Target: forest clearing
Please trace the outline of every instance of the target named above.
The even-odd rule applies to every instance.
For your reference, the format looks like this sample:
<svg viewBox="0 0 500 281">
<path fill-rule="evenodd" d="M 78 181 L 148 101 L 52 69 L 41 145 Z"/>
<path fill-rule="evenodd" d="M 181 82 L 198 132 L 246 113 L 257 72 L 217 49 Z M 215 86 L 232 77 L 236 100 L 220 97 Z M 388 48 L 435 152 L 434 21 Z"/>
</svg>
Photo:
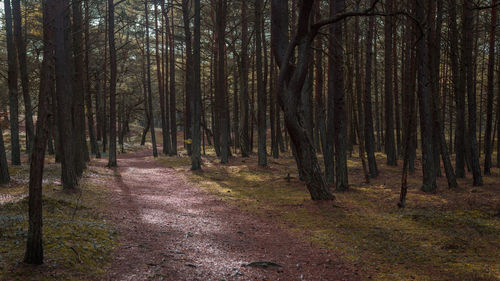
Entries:
<svg viewBox="0 0 500 281">
<path fill-rule="evenodd" d="M 0 0 L 0 280 L 329 280 L 421 280 L 500 281 L 500 109 L 499 0 L 116 0 Z"/>
</svg>

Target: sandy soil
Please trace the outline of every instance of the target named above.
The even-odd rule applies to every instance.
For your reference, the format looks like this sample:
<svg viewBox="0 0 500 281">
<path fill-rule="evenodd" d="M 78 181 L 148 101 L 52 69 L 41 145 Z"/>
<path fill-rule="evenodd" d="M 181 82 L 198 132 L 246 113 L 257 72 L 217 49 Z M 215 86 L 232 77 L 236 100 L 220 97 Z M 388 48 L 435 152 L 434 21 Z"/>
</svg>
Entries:
<svg viewBox="0 0 500 281">
<path fill-rule="evenodd" d="M 216 197 L 203 192 L 185 181 L 183 176 L 168 168 L 162 167 L 151 158 L 152 152 L 146 150 L 119 156 L 119 167 L 115 169 L 115 177 L 105 186 L 112 191 L 105 211 L 107 217 L 116 225 L 120 234 L 119 245 L 114 254 L 114 258 L 105 280 L 363 280 L 361 269 L 342 260 L 337 253 L 316 247 L 289 234 L 278 226 L 269 218 L 252 215 L 227 204 Z M 256 267 L 247 265 L 259 261 L 273 262 L 282 266 Z M 106 161 L 102 160 L 97 164 L 105 166 Z"/>
</svg>

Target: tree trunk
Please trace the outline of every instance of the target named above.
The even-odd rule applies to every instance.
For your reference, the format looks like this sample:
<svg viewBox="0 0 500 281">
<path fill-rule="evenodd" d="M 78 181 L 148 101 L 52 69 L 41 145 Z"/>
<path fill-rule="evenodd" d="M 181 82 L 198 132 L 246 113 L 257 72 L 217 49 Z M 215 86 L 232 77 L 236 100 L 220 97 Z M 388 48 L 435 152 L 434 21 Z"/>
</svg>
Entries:
<svg viewBox="0 0 500 281">
<path fill-rule="evenodd" d="M 175 73 L 175 61 L 174 38 L 175 28 L 173 14 L 173 9 L 171 9 L 172 29 L 170 29 L 170 25 L 168 19 L 166 19 L 167 25 L 167 37 L 169 38 L 170 50 L 170 92 L 170 119 L 171 141 L 172 143 L 170 156 L 177 155 L 177 134 L 176 101 L 176 96 Z"/>
<path fill-rule="evenodd" d="M 226 78 L 225 71 L 225 38 L 226 16 L 227 4 L 226 0 L 218 0 L 216 3 L 216 13 L 217 61 L 216 94 L 216 116 L 218 120 L 220 133 L 220 153 L 221 163 L 224 164 L 228 162 L 229 154 L 229 126 L 227 102 L 225 78 Z"/>
<path fill-rule="evenodd" d="M 279 92 L 279 102 L 285 114 L 285 123 L 293 145 L 296 149 L 295 153 L 298 166 L 313 200 L 333 200 L 334 197 L 325 181 L 315 153 L 313 140 L 309 136 L 305 129 L 301 124 L 300 117 L 297 106 L 305 79 L 308 72 L 308 65 L 312 38 L 308 32 L 313 1 L 300 2 L 300 13 L 297 28 L 297 33 L 294 41 L 290 43 L 286 35 L 288 28 L 288 21 L 287 16 L 282 13 L 286 0 L 272 0 L 272 31 L 273 43 L 272 47 L 277 63 L 280 67 Z M 292 54 L 298 44 L 298 58 L 293 69 L 290 67 Z"/>
<path fill-rule="evenodd" d="M 12 12 L 10 2 L 10 0 L 4 0 L 5 23 L 8 61 L 8 78 L 9 100 L 10 117 L 11 135 L 11 161 L 12 165 L 21 165 L 20 152 L 19 127 L 18 91 L 18 77 L 17 66 L 16 51 L 14 45 L 14 40 L 12 30 Z"/>
<path fill-rule="evenodd" d="M 431 83 L 429 69 L 429 51 L 427 43 L 428 41 L 430 28 L 429 24 L 425 25 L 425 8 L 424 0 L 416 0 L 416 20 L 421 24 L 423 24 L 423 38 L 417 42 L 418 83 L 418 95 L 420 115 L 421 136 L 422 144 L 422 162 L 423 178 L 422 191 L 427 192 L 431 192 L 436 190 L 436 178 L 434 158 L 433 135 L 432 113 L 431 106 L 432 108 Z"/>
<path fill-rule="evenodd" d="M 110 107 L 109 111 L 110 115 L 109 124 L 110 131 L 109 148 L 109 156 L 108 167 L 117 167 L 116 150 L 116 94 L 117 72 L 116 51 L 115 46 L 114 13 L 114 5 L 113 0 L 108 0 L 108 25 L 109 23 L 108 32 L 109 46 L 110 68 Z M 146 36 L 149 37 L 147 28 Z M 149 59 L 148 61 L 148 68 L 149 66 Z"/>
<path fill-rule="evenodd" d="M 463 39 L 465 50 L 464 60 L 467 80 L 466 79 L 467 86 L 468 108 L 468 134 L 470 146 L 471 160 L 471 167 L 473 175 L 473 186 L 482 186 L 483 182 L 482 181 L 481 170 L 479 162 L 479 154 L 476 133 L 476 98 L 474 89 L 475 85 L 474 80 L 474 75 L 472 59 L 473 53 L 472 38 L 471 38 L 473 31 L 473 17 L 471 0 L 464 0 L 464 22 Z"/>
<path fill-rule="evenodd" d="M 157 69 L 158 88 L 159 96 L 159 102 L 161 119 L 162 133 L 162 148 L 163 154 L 168 155 L 170 148 L 169 149 L 170 143 L 167 125 L 166 121 L 165 98 L 165 91 L 163 75 L 162 68 L 163 64 L 160 55 L 159 37 L 160 37 L 158 22 L 158 11 L 157 2 L 154 5 L 155 29 L 155 57 Z"/>
<path fill-rule="evenodd" d="M 387 165 L 392 166 L 397 166 L 397 156 L 394 137 L 394 120 L 393 97 L 394 93 L 393 88 L 393 40 L 395 40 L 392 35 L 393 31 L 393 17 L 385 17 L 384 32 L 385 30 L 385 53 L 384 57 L 385 63 L 385 122 L 385 151 L 387 155 Z M 394 10 L 393 0 L 386 0 L 386 9 L 389 14 Z"/>
<path fill-rule="evenodd" d="M 334 65 L 330 65 L 330 68 L 334 68 L 332 72 L 334 75 L 333 79 L 332 90 L 329 89 L 329 94 L 333 94 L 334 104 L 333 112 L 335 115 L 334 139 L 335 145 L 335 161 L 336 167 L 335 171 L 336 179 L 335 185 L 337 191 L 344 191 L 348 189 L 347 151 L 347 123 L 344 84 L 344 67 L 343 40 L 343 34 L 342 21 L 331 25 L 330 36 L 330 47 L 333 47 L 332 55 L 334 59 Z M 344 11 L 344 0 L 330 0 L 330 6 L 331 16 Z"/>
<path fill-rule="evenodd" d="M 371 91 L 371 77 L 372 71 L 371 71 L 373 51 L 373 37 L 375 22 L 375 17 L 369 17 L 368 32 L 366 42 L 366 70 L 365 79 L 364 112 L 365 110 L 364 118 L 365 122 L 364 126 L 365 134 L 365 146 L 367 153 L 370 178 L 374 178 L 378 176 L 378 172 L 377 165 L 374 152 L 375 152 L 375 148 L 373 126 L 373 116 L 372 112 Z M 374 0 L 371 0 L 372 4 Z"/>
<path fill-rule="evenodd" d="M 489 45 L 488 66 L 487 99 L 487 118 L 485 138 L 485 154 L 484 175 L 491 175 L 492 159 L 491 161 L 492 151 L 492 138 L 493 116 L 494 85 L 495 51 L 495 29 L 497 20 L 496 11 L 496 7 L 491 8 L 491 17 Z M 493 0 L 493 5 L 496 5 L 497 0 Z M 498 102 L 500 105 L 500 100 Z"/>
<path fill-rule="evenodd" d="M 249 103 L 248 80 L 248 46 L 249 42 L 248 37 L 248 28 L 246 10 L 247 12 L 247 1 L 241 1 L 241 38 L 240 67 L 240 128 L 240 132 L 239 139 L 240 137 L 241 157 L 248 157 L 250 152 L 249 143 L 250 145 L 249 134 Z"/>
<path fill-rule="evenodd" d="M 61 162 L 62 180 L 63 188 L 68 190 L 76 188 L 77 184 L 77 178 L 74 159 L 73 137 L 72 114 L 71 110 L 73 97 L 72 80 L 72 70 L 71 63 L 72 57 L 70 41 L 71 32 L 69 11 L 67 8 L 69 5 L 68 0 L 57 0 L 56 8 L 55 31 L 55 67 L 56 79 L 57 111 L 59 124 L 58 125 L 60 140 Z"/>
<path fill-rule="evenodd" d="M 185 94 L 185 116 L 184 120 L 185 140 L 191 140 L 192 127 L 191 122 L 192 118 L 191 107 L 191 97 L 193 90 L 193 74 L 192 41 L 192 37 L 190 27 L 190 13 L 189 9 L 190 1 L 186 0 L 182 0 L 182 9 L 184 25 L 185 45 L 186 58 L 185 61 Z M 187 154 L 191 156 L 191 145 L 189 141 L 184 143 L 187 150 Z"/>
<path fill-rule="evenodd" d="M 87 118 L 88 128 L 91 146 L 91 153 L 95 155 L 97 158 L 101 158 L 99 147 L 97 142 L 94 122 L 92 102 L 91 80 L 90 77 L 90 51 L 91 45 L 89 28 L 90 24 L 89 9 L 89 0 L 84 0 L 85 10 L 85 71 L 86 75 L 85 80 L 86 106 L 87 108 Z"/>
<path fill-rule="evenodd" d="M 194 43 L 193 54 L 194 64 L 192 102 L 192 154 L 191 158 L 192 162 L 191 170 L 201 170 L 201 136 L 200 132 L 201 122 L 201 102 L 202 104 L 201 95 L 201 47 L 200 42 L 201 38 L 200 27 L 200 22 L 201 18 L 200 13 L 201 8 L 200 5 L 200 0 L 194 0 L 194 9 L 195 13 L 194 26 Z"/>
<path fill-rule="evenodd" d="M 36 136 L 34 140 L 34 145 L 31 156 L 29 190 L 29 226 L 27 240 L 27 244 L 24 261 L 29 264 L 43 264 L 42 221 L 42 185 L 46 143 L 49 135 L 49 98 L 53 89 L 54 78 L 53 75 L 53 59 L 54 55 L 53 28 L 51 23 L 54 18 L 54 7 L 55 1 L 47 0 L 43 2 L 43 37 L 44 41 L 42 66 L 40 74 L 40 87 L 39 92 L 38 115 L 36 131 Z"/>
<path fill-rule="evenodd" d="M 462 75 L 463 71 L 459 69 L 458 50 L 457 52 L 458 40 L 458 31 L 456 19 L 457 15 L 456 9 L 457 5 L 456 0 L 450 0 L 449 4 L 450 22 L 450 56 L 453 81 L 456 104 L 456 128 L 455 132 L 456 134 L 455 138 L 456 165 L 456 174 L 457 178 L 465 178 L 465 76 Z"/>
<path fill-rule="evenodd" d="M 85 132 L 84 86 L 84 69 L 83 34 L 83 26 L 81 6 L 81 0 L 72 0 L 71 4 L 73 17 L 72 31 L 73 47 L 74 78 L 73 83 L 73 121 L 74 152 L 75 156 L 74 157 L 76 172 L 78 177 L 81 177 L 86 166 L 86 160 L 89 159 L 86 141 Z"/>
<path fill-rule="evenodd" d="M 5 184 L 10 182 L 10 178 L 6 153 L 3 136 L 3 131 L 1 127 L 0 128 L 0 178 L 0 184 Z"/>
<path fill-rule="evenodd" d="M 267 109 L 266 102 L 266 92 L 265 85 L 263 81 L 264 77 L 263 78 L 262 47 L 262 15 L 263 0 L 255 0 L 255 34 L 256 56 L 257 91 L 258 101 L 258 162 L 259 166 L 267 166 L 267 160 L 266 137 L 267 133 L 266 110 Z"/>
<path fill-rule="evenodd" d="M 22 91 L 25 109 L 25 120 L 27 140 L 26 145 L 26 153 L 29 154 L 32 145 L 34 140 L 34 131 L 32 107 L 29 84 L 29 80 L 27 64 L 26 38 L 23 38 L 23 33 L 21 13 L 21 9 L 20 0 L 12 0 L 12 7 L 14 26 L 14 41 L 16 46 L 21 80 Z"/>
<path fill-rule="evenodd" d="M 146 32 L 145 37 L 146 35 L 146 56 L 147 64 L 146 62 L 147 86 L 148 100 L 148 104 L 150 115 L 149 122 L 150 120 L 150 126 L 152 141 L 153 151 L 153 155 L 155 158 L 159 156 L 158 155 L 156 142 L 155 125 L 154 121 L 153 102 L 152 94 L 151 77 L 151 70 L 150 47 L 149 24 L 149 7 L 148 0 L 146 0 L 144 4 L 145 10 Z"/>
</svg>

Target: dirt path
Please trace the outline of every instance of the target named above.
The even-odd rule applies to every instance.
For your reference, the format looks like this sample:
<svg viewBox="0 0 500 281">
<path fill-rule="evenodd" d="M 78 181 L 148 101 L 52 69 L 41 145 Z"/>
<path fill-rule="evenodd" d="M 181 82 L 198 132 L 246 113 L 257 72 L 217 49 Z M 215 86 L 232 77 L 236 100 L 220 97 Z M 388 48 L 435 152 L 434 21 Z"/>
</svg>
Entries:
<svg viewBox="0 0 500 281">
<path fill-rule="evenodd" d="M 108 202 L 108 216 L 116 224 L 120 234 L 120 240 L 110 270 L 107 275 L 107 280 L 283 280 L 360 280 L 355 267 L 341 262 L 335 254 L 312 246 L 304 241 L 299 241 L 274 224 L 269 219 L 256 216 L 243 212 L 213 196 L 205 193 L 192 186 L 172 170 L 161 166 L 149 157 L 151 154 L 148 150 L 120 156 L 118 162 L 120 167 L 115 170 L 116 178 L 107 184 L 112 193 Z M 272 261 L 283 266 L 266 268 L 243 266 L 254 261 Z M 104 160 L 98 164 L 105 164 Z"/>
</svg>

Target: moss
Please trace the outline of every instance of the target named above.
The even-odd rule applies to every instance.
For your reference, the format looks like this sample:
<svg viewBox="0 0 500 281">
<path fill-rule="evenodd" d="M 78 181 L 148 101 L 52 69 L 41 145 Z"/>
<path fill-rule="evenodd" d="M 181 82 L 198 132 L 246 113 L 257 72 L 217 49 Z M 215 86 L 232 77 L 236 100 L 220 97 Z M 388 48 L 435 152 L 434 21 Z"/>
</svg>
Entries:
<svg viewBox="0 0 500 281">
<path fill-rule="evenodd" d="M 59 186 L 52 183 L 44 185 L 43 208 L 43 224 L 45 263 L 41 266 L 37 267 L 28 266 L 21 263 L 24 253 L 28 227 L 27 223 L 28 203 L 26 198 L 1 205 L 0 214 L 0 273 L 0 280 L 94 280 L 103 275 L 111 259 L 111 252 L 115 245 L 116 233 L 113 227 L 105 222 L 99 213 L 99 202 L 103 201 L 105 194 L 98 186 L 96 179 L 100 179 L 104 176 L 94 177 L 96 170 L 91 167 L 81 181 L 79 192 L 65 192 Z M 27 193 L 27 187 L 23 185 L 15 189 L 21 193 Z M 13 190 L 10 189 L 0 189 L 0 195 Z M 49 169 L 57 170 L 49 165 Z"/>
<path fill-rule="evenodd" d="M 270 167 L 261 168 L 256 165 L 256 158 L 244 159 L 231 159 L 230 164 L 220 165 L 212 154 L 205 159 L 203 172 L 190 172 L 188 157 L 183 164 L 179 158 L 164 158 L 159 160 L 164 166 L 174 167 L 196 186 L 246 211 L 273 216 L 277 222 L 293 234 L 309 240 L 320 246 L 335 250 L 347 261 L 361 264 L 374 280 L 497 280 L 500 276 L 500 270 L 496 258 L 500 253 L 496 242 L 500 236 L 500 222 L 497 215 L 498 199 L 495 195 L 498 190 L 491 187 L 482 188 L 472 197 L 468 195 L 466 183 L 460 183 L 464 188 L 458 191 L 442 190 L 435 194 L 425 194 L 419 190 L 421 180 L 419 171 L 409 177 L 408 209 L 401 211 L 396 208 L 399 192 L 400 170 L 381 164 L 381 176 L 364 186 L 359 159 L 351 158 L 348 162 L 352 185 L 349 192 L 336 194 L 337 200 L 333 203 L 313 203 L 303 184 L 297 178 L 295 164 L 292 157 L 286 156 L 282 159 L 272 160 Z M 381 162 L 385 161 L 384 155 L 376 155 Z M 289 181 L 285 178 L 289 172 L 293 178 Z"/>
</svg>

